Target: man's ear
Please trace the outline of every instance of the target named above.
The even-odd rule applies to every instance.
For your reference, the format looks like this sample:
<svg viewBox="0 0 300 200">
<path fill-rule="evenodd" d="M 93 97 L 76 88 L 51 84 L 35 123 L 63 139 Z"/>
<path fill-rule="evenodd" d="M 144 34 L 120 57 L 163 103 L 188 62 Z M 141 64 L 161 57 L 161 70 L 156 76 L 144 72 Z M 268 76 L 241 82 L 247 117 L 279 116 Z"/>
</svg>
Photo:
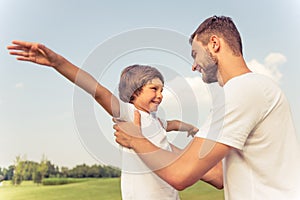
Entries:
<svg viewBox="0 0 300 200">
<path fill-rule="evenodd" d="M 210 48 L 212 52 L 218 52 L 220 48 L 220 38 L 218 36 L 214 35 L 212 35 L 210 39 L 209 45 L 209 49 Z"/>
</svg>

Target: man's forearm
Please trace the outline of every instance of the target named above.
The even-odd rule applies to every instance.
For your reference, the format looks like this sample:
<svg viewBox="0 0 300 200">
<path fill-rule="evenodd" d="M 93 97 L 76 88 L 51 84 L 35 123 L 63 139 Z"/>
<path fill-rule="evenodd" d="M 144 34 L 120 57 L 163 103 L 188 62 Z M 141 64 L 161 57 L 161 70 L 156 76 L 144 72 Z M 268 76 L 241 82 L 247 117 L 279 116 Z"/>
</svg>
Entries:
<svg viewBox="0 0 300 200">
<path fill-rule="evenodd" d="M 156 174 L 171 185 L 178 190 L 182 190 L 200 180 L 202 180 L 214 186 L 219 189 L 223 189 L 223 181 L 222 164 L 221 162 L 214 164 L 217 158 L 210 156 L 207 161 L 206 158 L 200 158 L 201 145 L 202 141 L 198 138 L 197 138 L 183 150 L 181 154 L 174 153 L 160 149 L 144 138 L 140 138 L 138 139 L 134 139 L 132 143 L 132 147 L 138 154 L 148 167 L 153 170 Z M 217 165 L 214 167 L 212 166 Z"/>
<path fill-rule="evenodd" d="M 139 139 L 134 139 L 131 144 L 131 148 L 137 153 L 149 168 L 153 171 L 155 171 L 164 168 L 169 165 L 177 159 L 180 155 L 177 153 L 161 149 L 156 146 L 148 140 L 145 138 L 137 138 Z"/>
<path fill-rule="evenodd" d="M 201 179 L 203 181 L 212 185 L 218 189 L 223 189 L 223 172 L 222 161 L 220 161 L 220 162 L 207 172 Z"/>
</svg>

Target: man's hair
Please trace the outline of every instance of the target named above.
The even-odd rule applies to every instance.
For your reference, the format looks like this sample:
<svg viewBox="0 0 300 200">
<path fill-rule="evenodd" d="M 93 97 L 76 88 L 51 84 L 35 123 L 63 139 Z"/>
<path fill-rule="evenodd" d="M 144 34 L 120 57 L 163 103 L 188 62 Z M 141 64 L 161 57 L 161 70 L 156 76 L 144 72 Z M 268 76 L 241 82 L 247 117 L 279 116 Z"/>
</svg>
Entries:
<svg viewBox="0 0 300 200">
<path fill-rule="evenodd" d="M 192 43 L 194 38 L 197 37 L 195 38 L 203 44 L 203 45 L 207 45 L 211 36 L 213 35 L 217 35 L 219 37 L 223 38 L 235 55 L 243 55 L 242 48 L 242 43 L 240 35 L 238 30 L 234 23 L 230 17 L 222 16 L 213 16 L 209 18 L 208 18 L 203 22 L 202 22 L 196 30 L 191 36 L 189 41 L 191 45 Z"/>
<path fill-rule="evenodd" d="M 164 79 L 162 75 L 156 68 L 149 66 L 143 65 L 139 65 L 135 64 L 127 67 L 123 70 L 120 77 L 119 90 L 119 96 L 122 101 L 131 103 L 134 99 L 134 94 L 138 96 L 141 92 L 142 91 L 142 87 L 151 81 L 156 78 L 159 78 L 162 82 L 164 85 Z"/>
</svg>

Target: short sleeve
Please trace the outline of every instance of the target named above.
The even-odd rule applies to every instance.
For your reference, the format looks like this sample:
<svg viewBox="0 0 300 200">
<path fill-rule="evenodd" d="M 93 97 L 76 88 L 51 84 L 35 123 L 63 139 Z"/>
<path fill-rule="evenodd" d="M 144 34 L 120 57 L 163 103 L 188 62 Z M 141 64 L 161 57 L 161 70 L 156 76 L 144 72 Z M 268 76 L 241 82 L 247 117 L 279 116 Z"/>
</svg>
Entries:
<svg viewBox="0 0 300 200">
<path fill-rule="evenodd" d="M 199 132 L 196 136 L 210 139 L 233 147 L 239 149 L 243 149 L 245 143 L 249 135 L 254 128 L 261 119 L 266 106 L 263 94 L 259 88 L 259 84 L 244 78 L 238 78 L 227 83 L 226 84 L 223 89 L 223 97 L 214 105 L 212 109 L 209 117 L 205 124 L 200 128 Z"/>
<path fill-rule="evenodd" d="M 133 105 L 134 104 L 126 103 L 122 102 L 124 101 L 119 100 L 120 110 L 120 117 L 116 119 L 127 121 L 133 121 L 133 114 L 135 109 Z"/>
</svg>

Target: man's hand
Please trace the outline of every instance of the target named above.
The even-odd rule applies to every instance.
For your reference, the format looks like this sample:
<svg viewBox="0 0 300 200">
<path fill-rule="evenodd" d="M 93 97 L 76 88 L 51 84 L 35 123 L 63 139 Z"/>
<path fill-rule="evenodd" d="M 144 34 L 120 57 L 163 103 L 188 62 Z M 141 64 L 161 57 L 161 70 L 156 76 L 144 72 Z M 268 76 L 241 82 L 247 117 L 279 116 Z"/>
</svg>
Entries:
<svg viewBox="0 0 300 200">
<path fill-rule="evenodd" d="M 116 131 L 114 134 L 116 138 L 116 142 L 120 144 L 121 146 L 129 148 L 134 148 L 134 145 L 133 140 L 141 138 L 144 138 L 141 131 L 141 122 L 140 117 L 141 117 L 140 113 L 136 110 L 134 113 L 134 121 L 132 122 L 117 122 L 119 121 L 114 119 L 114 120 L 116 123 L 113 127 Z"/>
</svg>

